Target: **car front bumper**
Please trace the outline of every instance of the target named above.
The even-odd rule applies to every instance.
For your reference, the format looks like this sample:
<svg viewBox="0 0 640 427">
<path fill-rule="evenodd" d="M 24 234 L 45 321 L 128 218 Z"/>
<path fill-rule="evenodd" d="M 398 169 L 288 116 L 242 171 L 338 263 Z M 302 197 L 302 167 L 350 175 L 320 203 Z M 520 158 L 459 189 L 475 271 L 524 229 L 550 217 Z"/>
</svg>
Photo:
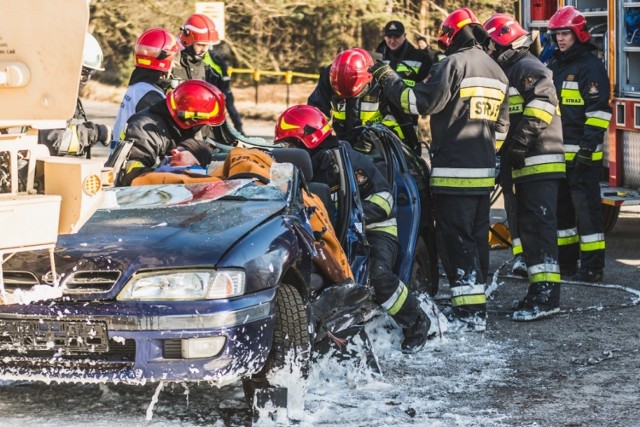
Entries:
<svg viewBox="0 0 640 427">
<path fill-rule="evenodd" d="M 110 302 L 32 304 L 24 306 L 0 306 L 0 378 L 26 380 L 144 383 L 148 381 L 207 381 L 219 384 L 230 383 L 260 370 L 266 361 L 273 339 L 275 288 L 229 300 L 221 300 L 191 303 L 138 303 Z M 206 346 L 212 341 L 218 342 L 214 347 Z M 209 350 L 218 353 L 205 355 Z M 199 349 L 204 342 L 206 350 Z"/>
</svg>

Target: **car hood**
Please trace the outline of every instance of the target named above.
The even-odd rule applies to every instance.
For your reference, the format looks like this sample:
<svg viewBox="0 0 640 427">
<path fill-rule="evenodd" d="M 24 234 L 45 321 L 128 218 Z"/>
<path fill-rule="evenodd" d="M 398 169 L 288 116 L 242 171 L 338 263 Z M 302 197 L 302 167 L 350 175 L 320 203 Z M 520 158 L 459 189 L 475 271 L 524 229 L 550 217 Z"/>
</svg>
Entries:
<svg viewBox="0 0 640 427">
<path fill-rule="evenodd" d="M 126 202 L 138 190 L 114 191 L 109 196 L 112 200 L 111 205 L 97 211 L 78 233 L 59 237 L 55 251 L 57 272 L 63 277 L 76 271 L 118 271 L 127 275 L 141 269 L 188 266 L 214 266 L 231 246 L 249 233 L 262 222 L 286 208 L 285 199 L 254 199 L 248 200 L 224 190 L 191 186 L 174 186 L 160 188 L 144 187 L 142 199 L 134 198 L 135 202 Z M 48 254 L 44 251 L 18 254 L 5 269 L 31 271 L 37 276 L 49 270 Z"/>
</svg>

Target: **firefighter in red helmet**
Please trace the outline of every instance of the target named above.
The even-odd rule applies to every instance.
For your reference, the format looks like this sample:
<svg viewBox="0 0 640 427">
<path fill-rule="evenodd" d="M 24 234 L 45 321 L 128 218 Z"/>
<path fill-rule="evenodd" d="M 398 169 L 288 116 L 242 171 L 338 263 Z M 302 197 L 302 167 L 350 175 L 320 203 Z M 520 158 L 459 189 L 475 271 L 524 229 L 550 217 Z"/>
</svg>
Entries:
<svg viewBox="0 0 640 427">
<path fill-rule="evenodd" d="M 557 193 L 559 181 L 564 178 L 565 166 L 562 138 L 561 119 L 558 113 L 558 102 L 551 73 L 538 58 L 529 52 L 529 47 L 533 41 L 528 34 L 513 17 L 503 14 L 495 14 L 483 24 L 490 37 L 487 43 L 487 52 L 501 67 L 509 79 L 509 109 L 510 127 L 504 143 L 500 149 L 501 159 L 500 181 L 506 193 L 514 187 L 515 218 L 509 218 L 509 226 L 521 242 L 528 273 L 529 285 L 527 295 L 517 306 L 512 318 L 516 321 L 526 321 L 538 319 L 559 311 L 560 289 L 560 272 L 558 261 L 556 212 L 557 208 Z"/>
<path fill-rule="evenodd" d="M 204 126 L 218 126 L 225 122 L 225 105 L 224 96 L 218 88 L 204 81 L 198 80 L 187 80 L 168 93 L 166 99 L 134 115 L 129 119 L 125 133 L 125 140 L 133 142 L 122 181 L 126 186 L 143 173 L 151 171 L 160 164 L 160 161 L 178 146 L 184 146 L 193 152 L 202 167 L 208 166 L 211 161 L 212 152 L 209 144 L 202 140 L 197 132 Z"/>
<path fill-rule="evenodd" d="M 404 140 L 404 134 L 395 117 L 390 111 L 380 89 L 372 80 L 372 75 L 368 70 L 374 62 L 369 52 L 359 48 L 352 48 L 339 53 L 334 59 L 330 66 L 322 70 L 318 84 L 307 100 L 307 104 L 315 107 L 331 118 L 332 126 L 336 134 L 340 139 L 355 143 L 363 125 L 382 123 L 396 132 L 400 138 Z"/>
<path fill-rule="evenodd" d="M 610 84 L 607 72 L 602 62 L 591 53 L 596 47 L 590 43 L 590 36 L 584 16 L 573 6 L 565 6 L 557 11 L 550 19 L 548 28 L 558 48 L 550 65 L 560 105 L 567 176 L 560 184 L 558 203 L 558 232 L 559 260 L 563 275 L 573 275 L 573 280 L 595 282 L 602 281 L 605 259 L 605 244 L 599 182 L 602 166 L 604 137 L 610 122 L 612 110 L 609 103 L 610 93 Z M 578 262 L 581 267 L 576 272 Z"/>
<path fill-rule="evenodd" d="M 452 331 L 484 331 L 486 327 L 486 304 L 485 289 L 488 273 L 489 250 L 487 236 L 489 232 L 490 196 L 495 180 L 496 157 L 495 153 L 496 133 L 506 134 L 508 128 L 507 77 L 497 64 L 483 51 L 482 46 L 488 35 L 474 14 L 467 8 L 461 8 L 451 13 L 442 23 L 438 40 L 447 57 L 433 65 L 427 78 L 413 87 L 408 87 L 391 67 L 379 61 L 370 69 L 389 102 L 409 114 L 430 115 L 432 138 L 430 150 L 432 168 L 430 186 L 434 199 L 437 232 L 442 246 L 440 251 L 452 292 Z"/>
<path fill-rule="evenodd" d="M 180 53 L 177 64 L 172 73 L 175 84 L 190 79 L 198 79 L 207 81 L 220 89 L 224 94 L 228 114 L 236 130 L 244 134 L 241 117 L 235 107 L 233 94 L 230 87 L 231 79 L 226 61 L 219 55 L 215 53 L 212 47 L 221 43 L 220 37 L 214 22 L 207 15 L 195 13 L 188 18 L 181 27 L 178 36 L 184 48 Z"/>
<path fill-rule="evenodd" d="M 435 326 L 431 329 L 431 321 L 427 315 L 419 306 L 416 297 L 400 279 L 392 272 L 398 253 L 397 228 L 393 196 L 388 182 L 369 157 L 354 150 L 347 144 L 350 161 L 357 179 L 365 217 L 367 221 L 365 233 L 370 247 L 370 280 L 375 292 L 375 301 L 382 306 L 403 329 L 404 337 L 401 350 L 406 353 L 418 352 L 424 345 L 428 338 L 435 336 Z M 274 142 L 286 143 L 293 147 L 307 150 L 311 156 L 314 180 L 327 185 L 333 194 L 340 191 L 339 177 L 334 170 L 330 149 L 335 148 L 340 144 L 338 137 L 334 135 L 327 119 L 319 109 L 308 105 L 296 105 L 283 112 L 276 122 Z"/>
<path fill-rule="evenodd" d="M 123 139 L 127 120 L 134 114 L 164 99 L 166 90 L 169 85 L 168 75 L 171 70 L 174 56 L 183 48 L 176 37 L 166 30 L 159 28 L 153 28 L 142 33 L 137 40 L 134 49 L 135 67 L 129 81 L 129 85 L 121 103 L 113 128 L 116 139 Z"/>
</svg>

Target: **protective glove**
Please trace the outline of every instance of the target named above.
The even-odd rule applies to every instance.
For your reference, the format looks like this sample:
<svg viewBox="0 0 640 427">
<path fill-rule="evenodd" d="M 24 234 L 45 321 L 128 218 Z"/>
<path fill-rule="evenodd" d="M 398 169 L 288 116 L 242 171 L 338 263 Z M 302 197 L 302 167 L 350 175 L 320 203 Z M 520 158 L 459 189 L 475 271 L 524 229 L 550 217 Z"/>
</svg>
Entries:
<svg viewBox="0 0 640 427">
<path fill-rule="evenodd" d="M 385 86 L 401 79 L 391 67 L 387 64 L 381 61 L 377 61 L 374 65 L 371 66 L 368 70 L 379 85 L 384 88 Z"/>
<path fill-rule="evenodd" d="M 585 148 L 580 148 L 577 153 L 575 159 L 575 167 L 578 169 L 588 169 L 593 165 L 592 156 L 594 150 L 589 149 Z"/>
<path fill-rule="evenodd" d="M 507 156 L 510 164 L 513 169 L 522 169 L 525 165 L 525 157 L 528 150 L 528 147 L 524 144 L 520 142 L 513 142 L 509 147 L 507 152 Z"/>
</svg>

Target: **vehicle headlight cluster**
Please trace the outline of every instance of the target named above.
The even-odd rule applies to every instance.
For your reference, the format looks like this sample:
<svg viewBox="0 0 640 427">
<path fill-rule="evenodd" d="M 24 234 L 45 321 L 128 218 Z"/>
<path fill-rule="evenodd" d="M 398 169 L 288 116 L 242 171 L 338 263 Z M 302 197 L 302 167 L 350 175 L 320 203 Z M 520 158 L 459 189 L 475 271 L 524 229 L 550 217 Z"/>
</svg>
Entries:
<svg viewBox="0 0 640 427">
<path fill-rule="evenodd" d="M 221 299 L 229 298 L 244 294 L 245 288 L 245 274 L 243 270 L 223 269 L 219 270 L 205 269 L 189 269 L 185 270 L 174 270 L 139 273 L 132 278 L 116 298 L 121 301 L 187 301 Z"/>
</svg>

